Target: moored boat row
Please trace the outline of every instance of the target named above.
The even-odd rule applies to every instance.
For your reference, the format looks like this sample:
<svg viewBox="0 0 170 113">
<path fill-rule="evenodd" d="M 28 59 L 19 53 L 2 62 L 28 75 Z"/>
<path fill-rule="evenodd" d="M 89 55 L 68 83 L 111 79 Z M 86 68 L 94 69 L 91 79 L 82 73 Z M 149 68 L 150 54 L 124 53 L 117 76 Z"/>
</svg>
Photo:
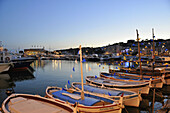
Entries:
<svg viewBox="0 0 170 113">
<path fill-rule="evenodd" d="M 115 101 L 119 101 L 121 97 L 122 94 L 123 96 L 123 103 L 126 107 L 127 106 L 139 107 L 140 103 L 140 102 L 142 99 L 140 91 L 138 93 L 131 91 L 126 91 L 116 88 L 104 88 L 96 85 L 90 84 L 86 83 L 88 84 L 84 84 L 84 88 L 85 92 L 92 94 L 98 95 L 109 98 L 113 99 Z M 73 88 L 79 91 L 81 91 L 82 90 L 81 83 L 75 82 L 73 82 L 72 85 Z"/>
<path fill-rule="evenodd" d="M 100 77 L 94 76 L 86 76 L 86 83 L 83 83 L 82 57 L 81 44 L 79 50 L 80 57 L 81 79 L 81 83 L 72 82 L 72 88 L 65 88 L 53 86 L 47 86 L 46 91 L 46 98 L 35 95 L 21 94 L 13 94 L 6 99 L 3 103 L 2 108 L 3 112 L 7 113 L 10 112 L 25 112 L 23 113 L 32 112 L 70 112 L 89 112 L 94 113 L 98 112 L 111 113 L 121 113 L 124 106 L 139 107 L 142 99 L 141 94 L 149 95 L 150 88 L 162 88 L 163 84 L 167 82 L 168 74 L 161 70 L 154 70 L 154 65 L 152 70 L 146 67 L 145 71 L 153 72 L 153 76 L 146 73 L 146 75 L 142 74 L 141 63 L 140 48 L 139 51 L 140 70 L 139 74 L 135 73 L 121 72 L 122 71 L 117 72 L 112 70 L 110 73 L 100 73 Z M 154 75 L 154 71 L 162 76 L 159 77 Z M 137 39 L 139 43 L 139 35 L 137 30 Z"/>
</svg>

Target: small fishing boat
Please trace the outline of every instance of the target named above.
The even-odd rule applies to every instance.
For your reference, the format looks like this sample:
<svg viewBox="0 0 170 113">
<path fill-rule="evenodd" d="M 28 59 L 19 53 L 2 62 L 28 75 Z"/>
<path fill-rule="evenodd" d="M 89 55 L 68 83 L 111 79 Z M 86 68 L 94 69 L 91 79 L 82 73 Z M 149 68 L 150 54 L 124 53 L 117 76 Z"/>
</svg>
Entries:
<svg viewBox="0 0 170 113">
<path fill-rule="evenodd" d="M 6 98 L 2 104 L 2 109 L 3 113 L 73 113 L 73 112 L 75 113 L 73 108 L 70 106 L 66 104 L 57 102 L 53 100 L 48 99 L 44 97 L 42 97 L 38 95 L 22 94 L 11 94 L 10 96 Z"/>
<path fill-rule="evenodd" d="M 142 74 L 143 78 L 154 78 L 152 79 L 158 78 L 162 79 L 163 84 L 168 85 L 170 85 L 170 71 L 164 70 L 166 71 L 162 73 L 160 72 L 154 72 L 154 74 L 153 76 L 153 72 L 149 71 L 151 72 L 146 71 L 142 71 Z M 139 75 L 140 77 L 139 73 L 140 72 L 135 70 L 137 69 L 125 68 L 121 68 L 120 70 L 114 69 L 109 69 L 109 73 L 115 74 L 113 73 L 117 74 L 116 73 L 119 75 L 134 76 L 134 75 L 138 77 Z"/>
<path fill-rule="evenodd" d="M 58 102 L 62 103 L 66 103 L 70 105 L 75 107 L 76 108 L 78 112 L 87 112 L 94 113 L 98 112 L 111 113 L 121 113 L 123 107 L 122 102 L 122 97 L 119 102 L 115 102 L 113 101 L 115 100 L 111 99 L 101 96 L 92 94 L 84 92 L 84 99 L 82 99 L 82 93 L 81 91 L 77 91 L 73 89 L 67 89 L 59 87 L 51 86 L 50 88 L 50 86 L 46 88 L 46 95 L 47 97 L 52 99 Z"/>
<path fill-rule="evenodd" d="M 150 83 L 149 82 L 135 81 L 130 82 L 128 81 L 120 81 L 116 80 L 108 79 L 102 77 L 90 76 L 86 76 L 86 81 L 87 83 L 103 87 L 110 88 L 117 88 L 127 91 L 133 91 L 138 93 L 139 91 L 140 90 L 141 90 L 141 94 L 149 94 L 150 87 Z"/>
<path fill-rule="evenodd" d="M 109 69 L 110 74 L 112 72 L 123 72 L 126 73 L 124 72 L 128 73 L 126 72 L 134 74 L 140 74 L 140 69 L 134 68 L 121 67 L 120 70 L 116 69 Z M 142 75 L 148 75 L 152 76 L 153 74 L 153 72 L 151 70 L 149 71 L 142 69 Z M 163 70 L 160 70 L 161 72 L 156 71 L 158 72 L 154 71 L 154 76 L 158 76 L 158 77 L 163 75 L 164 73 L 164 71 Z M 143 66 L 142 65 L 142 67 L 143 67 Z"/>
<path fill-rule="evenodd" d="M 119 101 L 121 97 L 122 94 L 124 94 L 123 97 L 123 105 L 137 107 L 139 107 L 140 103 L 140 102 L 142 99 L 140 92 L 138 93 L 130 91 L 125 91 L 118 89 L 101 88 L 100 86 L 91 85 L 87 84 L 84 84 L 84 91 L 91 94 L 103 96 L 104 97 L 113 99 L 115 101 Z M 72 85 L 73 88 L 79 91 L 83 90 L 82 89 L 81 83 L 75 82 L 73 82 Z"/>
<path fill-rule="evenodd" d="M 114 73 L 100 73 L 100 77 L 103 77 L 109 79 L 117 80 L 120 81 L 118 80 L 123 81 L 127 81 L 132 82 L 137 81 L 142 82 L 140 81 L 145 82 L 150 82 L 151 86 L 150 88 L 162 88 L 163 86 L 164 81 L 165 83 L 164 77 L 158 77 L 160 78 L 154 77 L 151 78 L 151 76 L 143 75 L 142 74 L 142 78 L 141 80 L 141 76 L 136 74 L 126 73 L 120 72 L 116 72 Z"/>
</svg>

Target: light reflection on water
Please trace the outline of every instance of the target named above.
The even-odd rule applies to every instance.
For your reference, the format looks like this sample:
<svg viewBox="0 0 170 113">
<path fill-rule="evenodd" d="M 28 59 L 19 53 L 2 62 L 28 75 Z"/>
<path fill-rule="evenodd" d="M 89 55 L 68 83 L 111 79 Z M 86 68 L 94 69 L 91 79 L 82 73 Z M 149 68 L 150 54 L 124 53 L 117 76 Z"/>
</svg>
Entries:
<svg viewBox="0 0 170 113">
<path fill-rule="evenodd" d="M 0 102 L 1 104 L 6 97 L 5 90 L 9 88 L 13 87 L 15 92 L 18 93 L 38 94 L 42 96 L 45 96 L 45 90 L 47 86 L 54 86 L 65 87 L 66 83 L 69 88 L 68 79 L 70 83 L 75 82 L 80 82 L 81 80 L 80 65 L 79 61 L 75 62 L 75 61 L 55 60 L 42 60 L 40 61 L 36 60 L 36 61 L 31 64 L 31 65 L 35 71 L 32 74 L 28 72 L 17 73 L 13 73 L 5 74 L 8 76 L 4 77 L 0 75 Z M 100 71 L 101 72 L 108 72 L 110 66 L 105 63 L 89 62 L 84 62 L 83 65 L 83 71 L 84 83 L 85 81 L 85 76 L 93 75 L 99 76 Z M 151 103 L 152 99 L 142 99 L 146 101 L 143 106 L 147 105 L 147 107 L 142 108 L 135 108 L 127 107 L 127 110 L 131 113 L 138 112 L 142 112 L 149 111 L 150 107 L 148 107 Z M 159 107 L 163 105 L 160 103 L 163 101 L 159 102 L 157 102 L 155 106 L 158 106 L 157 108 L 155 107 L 156 111 Z M 112 69 L 120 66 L 116 66 L 110 65 L 111 70 Z M 6 78 L 11 77 L 11 80 Z M 76 71 L 73 71 L 73 67 L 74 69 Z M 165 88 L 166 90 L 167 92 L 167 88 Z M 124 112 L 126 113 L 126 111 L 122 111 Z"/>
</svg>

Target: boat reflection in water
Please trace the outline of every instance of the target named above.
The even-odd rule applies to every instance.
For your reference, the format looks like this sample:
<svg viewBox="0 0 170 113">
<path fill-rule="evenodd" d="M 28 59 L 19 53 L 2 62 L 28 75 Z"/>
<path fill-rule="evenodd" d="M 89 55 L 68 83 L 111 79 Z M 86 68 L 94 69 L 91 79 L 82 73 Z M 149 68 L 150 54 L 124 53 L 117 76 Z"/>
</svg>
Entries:
<svg viewBox="0 0 170 113">
<path fill-rule="evenodd" d="M 10 77 L 13 82 L 26 80 L 30 80 L 35 78 L 33 74 L 33 70 L 32 72 L 29 68 L 29 70 L 17 71 L 10 71 L 9 74 Z"/>
<path fill-rule="evenodd" d="M 12 93 L 16 92 L 14 91 L 16 86 L 16 83 L 14 82 L 21 82 L 27 80 L 31 80 L 35 78 L 32 71 L 25 70 L 23 71 L 10 71 L 9 73 L 1 74 L 0 75 L 0 102 L 1 104 L 4 99 L 5 98 Z"/>
<path fill-rule="evenodd" d="M 10 76 L 8 75 L 10 74 L 0 74 L 0 89 L 5 89 L 10 88 L 14 86 L 15 86 L 14 82 L 12 81 Z"/>
<path fill-rule="evenodd" d="M 72 82 L 80 82 L 80 66 L 79 61 L 75 61 L 57 60 L 35 60 L 31 65 L 35 71 L 31 73 L 27 71 L 19 72 L 10 72 L 6 75 L 0 74 L 0 105 L 7 97 L 6 92 L 7 88 L 8 90 L 13 88 L 15 92 L 16 93 L 33 94 L 37 94 L 43 96 L 45 96 L 45 90 L 47 86 L 52 86 L 65 87 L 66 83 L 69 88 L 68 80 L 69 80 L 70 85 Z M 96 75 L 99 77 L 100 72 L 108 72 L 110 66 L 110 69 L 115 69 L 119 67 L 119 65 L 109 65 L 104 63 L 94 62 L 85 62 L 81 65 L 83 65 L 83 75 L 85 79 L 85 77 L 91 75 Z M 139 108 L 129 107 L 124 107 L 127 109 L 123 109 L 122 113 L 127 113 L 126 110 L 130 113 L 146 113 L 146 112 L 150 113 L 152 109 L 152 104 L 153 94 L 151 89 L 150 92 L 148 96 L 142 96 L 142 100 L 140 104 Z M 156 90 L 154 111 L 155 111 L 161 108 L 167 99 L 163 98 L 166 97 L 170 96 L 170 87 L 168 86 L 163 86 L 163 88 L 158 90 Z M 84 78 L 84 80 L 84 84 L 86 82 Z M 74 66 L 74 71 L 73 69 Z"/>
</svg>

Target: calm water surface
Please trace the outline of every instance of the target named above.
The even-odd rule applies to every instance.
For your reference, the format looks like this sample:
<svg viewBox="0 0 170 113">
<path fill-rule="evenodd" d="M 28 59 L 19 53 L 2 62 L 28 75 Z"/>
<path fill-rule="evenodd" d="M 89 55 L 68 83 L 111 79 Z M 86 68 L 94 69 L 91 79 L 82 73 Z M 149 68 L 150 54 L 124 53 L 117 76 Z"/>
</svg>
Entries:
<svg viewBox="0 0 170 113">
<path fill-rule="evenodd" d="M 13 88 L 16 93 L 39 94 L 37 95 L 45 96 L 45 90 L 47 86 L 54 86 L 65 87 L 66 83 L 68 87 L 69 87 L 72 82 L 79 82 L 81 81 L 80 64 L 81 63 L 73 61 L 55 60 L 46 60 L 38 61 L 33 62 L 31 65 L 35 71 L 31 72 L 27 71 L 28 72 L 13 72 L 5 74 L 0 74 L 0 104 L 2 104 L 3 100 L 7 97 L 6 92 L 5 94 L 6 89 L 10 89 Z M 108 65 L 104 63 L 88 62 L 84 62 L 83 65 L 83 69 L 84 83 L 85 81 L 85 76 L 93 75 L 99 76 L 100 71 L 101 72 L 108 72 L 109 68 L 109 65 Z M 143 97 L 143 100 L 141 104 L 140 108 L 126 107 L 127 108 L 122 111 L 125 113 L 127 112 L 132 113 L 145 113 L 151 112 L 152 100 L 152 90 L 149 97 Z M 166 86 L 161 91 L 156 89 L 156 93 L 159 94 L 156 98 L 155 107 L 155 111 L 161 108 L 163 103 L 168 99 L 166 99 L 160 98 L 160 95 L 166 97 L 170 94 L 170 87 Z M 110 69 L 111 68 L 115 68 L 119 66 L 116 66 L 110 65 Z"/>
</svg>

